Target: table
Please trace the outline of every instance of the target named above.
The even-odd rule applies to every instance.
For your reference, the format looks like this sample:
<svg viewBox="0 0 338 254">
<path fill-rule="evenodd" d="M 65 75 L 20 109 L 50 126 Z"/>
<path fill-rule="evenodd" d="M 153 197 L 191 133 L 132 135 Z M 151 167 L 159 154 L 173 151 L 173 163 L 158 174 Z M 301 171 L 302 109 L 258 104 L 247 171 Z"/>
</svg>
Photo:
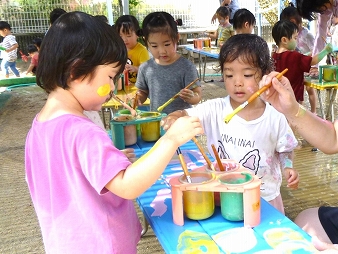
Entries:
<svg viewBox="0 0 338 254">
<path fill-rule="evenodd" d="M 136 200 L 140 207 L 146 219 L 149 223 L 166 253 L 258 253 L 262 252 L 267 253 L 314 253 L 316 252 L 310 241 L 309 235 L 303 231 L 295 224 L 273 207 L 267 202 L 261 199 L 261 223 L 252 229 L 243 227 L 243 222 L 231 222 L 224 219 L 221 214 L 219 207 L 216 207 L 214 215 L 207 219 L 196 221 L 185 218 L 184 225 L 180 226 L 173 223 L 171 199 L 171 192 L 169 184 L 170 177 L 183 174 L 182 169 L 178 159 L 175 155 L 159 179 L 144 193 Z M 190 170 L 204 165 L 205 161 L 194 143 L 190 141 L 180 148 Z M 152 144 L 141 141 L 137 143 L 138 153 L 143 154 L 151 148 Z"/>
<path fill-rule="evenodd" d="M 304 83 L 304 85 L 315 88 L 317 92 L 320 110 L 321 116 L 324 119 L 331 119 L 332 123 L 335 120 L 334 107 L 335 102 L 337 93 L 338 86 L 338 82 L 337 81 L 327 82 L 321 82 L 320 83 L 318 79 L 305 78 Z M 323 102 L 322 98 L 322 94 L 321 92 L 325 90 L 327 94 L 326 102 Z M 326 110 L 324 110 L 325 106 L 326 103 Z"/>
<path fill-rule="evenodd" d="M 209 31 L 212 31 L 217 30 L 217 27 L 200 27 L 198 28 L 180 28 L 179 27 L 178 32 L 180 36 L 180 44 L 184 44 L 183 45 L 188 43 L 188 34 L 192 34 L 194 38 L 196 38 L 200 37 L 199 34 Z"/>
<path fill-rule="evenodd" d="M 205 79 L 205 73 L 207 58 L 210 57 L 208 58 L 218 59 L 219 57 L 219 48 L 217 47 L 206 48 L 200 49 L 194 48 L 194 45 L 187 44 L 189 45 L 184 45 L 184 48 L 187 50 L 198 54 L 199 68 L 199 78 L 205 82 L 207 82 Z"/>
</svg>

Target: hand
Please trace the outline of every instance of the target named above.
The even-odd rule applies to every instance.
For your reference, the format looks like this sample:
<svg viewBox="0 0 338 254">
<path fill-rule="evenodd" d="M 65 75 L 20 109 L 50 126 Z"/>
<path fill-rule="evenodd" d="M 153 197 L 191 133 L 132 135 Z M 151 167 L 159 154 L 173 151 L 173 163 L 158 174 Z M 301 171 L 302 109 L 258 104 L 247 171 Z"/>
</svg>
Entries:
<svg viewBox="0 0 338 254">
<path fill-rule="evenodd" d="M 285 168 L 284 170 L 284 174 L 285 178 L 287 181 L 287 187 L 291 188 L 292 189 L 298 189 L 299 179 L 299 175 L 297 171 L 291 168 Z"/>
<path fill-rule="evenodd" d="M 189 89 L 182 89 L 180 92 L 179 97 L 186 102 L 188 102 L 195 96 L 197 95 L 191 90 Z"/>
<path fill-rule="evenodd" d="M 288 79 L 284 76 L 279 80 L 275 77 L 278 72 L 271 72 L 270 74 L 263 76 L 262 80 L 260 81 L 259 86 L 261 87 L 268 84 L 272 82 L 272 86 L 265 92 L 261 95 L 263 99 L 272 104 L 272 106 L 282 113 L 286 115 L 294 116 L 298 113 L 299 106 L 298 102 L 297 102 L 292 88 Z"/>
<path fill-rule="evenodd" d="M 127 70 L 129 72 L 138 72 L 138 68 L 135 66 L 128 64 L 125 65 L 125 70 Z"/>
<path fill-rule="evenodd" d="M 190 140 L 194 137 L 199 134 L 203 134 L 203 129 L 200 122 L 198 117 L 195 117 L 186 116 L 182 117 L 179 117 L 171 126 L 168 130 L 163 137 L 171 140 L 175 142 L 177 146 L 180 146 L 184 144 Z"/>
<path fill-rule="evenodd" d="M 134 149 L 132 148 L 128 148 L 121 150 L 126 156 L 129 160 L 129 161 L 133 163 L 134 162 L 137 160 L 136 156 L 134 152 Z"/>
</svg>

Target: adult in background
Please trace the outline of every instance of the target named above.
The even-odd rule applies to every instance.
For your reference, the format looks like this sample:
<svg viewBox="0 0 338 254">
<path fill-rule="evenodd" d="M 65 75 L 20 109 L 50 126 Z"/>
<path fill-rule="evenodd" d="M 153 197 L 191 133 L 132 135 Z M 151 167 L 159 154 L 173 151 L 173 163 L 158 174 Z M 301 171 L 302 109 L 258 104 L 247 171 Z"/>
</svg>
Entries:
<svg viewBox="0 0 338 254">
<path fill-rule="evenodd" d="M 296 4 L 298 12 L 302 17 L 311 21 L 317 18 L 317 32 L 315 38 L 313 51 L 313 55 L 318 54 L 325 46 L 325 40 L 327 36 L 327 32 L 330 27 L 331 23 L 331 19 L 332 15 L 338 16 L 338 0 L 296 0 Z"/>
</svg>

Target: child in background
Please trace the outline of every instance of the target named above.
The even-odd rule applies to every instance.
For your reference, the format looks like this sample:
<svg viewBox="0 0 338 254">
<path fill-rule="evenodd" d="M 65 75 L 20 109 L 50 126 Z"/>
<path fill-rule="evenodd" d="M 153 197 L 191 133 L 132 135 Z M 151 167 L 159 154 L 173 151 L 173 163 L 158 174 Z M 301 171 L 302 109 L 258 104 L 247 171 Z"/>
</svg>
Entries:
<svg viewBox="0 0 338 254">
<path fill-rule="evenodd" d="M 326 46 L 324 50 L 317 55 L 313 56 L 307 56 L 295 51 L 297 44 L 298 26 L 292 22 L 287 20 L 281 20 L 274 25 L 272 29 L 272 36 L 275 42 L 278 47 L 277 52 L 272 54 L 275 64 L 275 70 L 279 72 L 288 67 L 288 71 L 285 75 L 289 80 L 292 85 L 293 90 L 296 98 L 299 103 L 302 104 L 304 100 L 304 73 L 309 71 L 312 65 L 319 63 L 328 53 L 332 52 L 332 46 L 329 42 Z"/>
<path fill-rule="evenodd" d="M 244 8 L 240 9 L 238 9 L 235 13 L 233 19 L 233 27 L 235 31 L 235 34 L 252 34 L 254 30 L 254 25 L 255 27 L 256 21 L 255 16 L 248 10 Z"/>
<path fill-rule="evenodd" d="M 261 196 L 281 212 L 284 213 L 284 208 L 280 192 L 282 177 L 281 167 L 289 188 L 298 188 L 299 177 L 297 171 L 292 168 L 293 151 L 298 143 L 285 117 L 259 97 L 250 103 L 236 115 L 232 119 L 228 124 L 224 124 L 224 117 L 233 112 L 233 110 L 243 103 L 259 89 L 259 82 L 265 74 L 269 73 L 273 68 L 267 43 L 259 36 L 252 34 L 241 34 L 232 36 L 221 48 L 219 59 L 224 79 L 225 88 L 229 96 L 206 101 L 193 108 L 173 112 L 160 122 L 166 131 L 178 119 L 185 116 L 197 116 L 201 122 L 207 138 L 208 151 L 213 154 L 211 145 L 214 144 L 221 159 L 234 159 L 262 180 L 261 189 Z"/>
<path fill-rule="evenodd" d="M 184 89 L 188 84 L 198 78 L 198 74 L 195 65 L 190 61 L 177 53 L 177 45 L 179 38 L 177 24 L 174 19 L 169 13 L 163 12 L 153 12 L 146 16 L 144 20 L 142 29 L 146 44 L 153 57 L 149 60 L 140 66 L 136 83 L 138 90 L 138 104 L 141 105 L 149 96 L 150 102 L 150 110 L 155 111 L 172 97 L 176 94 L 180 92 L 180 96 L 170 104 L 164 108 L 163 112 L 168 114 L 176 110 L 188 108 L 200 102 L 201 98 L 201 92 L 200 83 L 196 81 L 196 86 L 191 89 Z"/>
<path fill-rule="evenodd" d="M 216 45 L 220 47 L 232 36 L 235 34 L 233 26 L 232 26 L 229 21 L 230 17 L 230 11 L 228 7 L 222 6 L 218 8 L 216 12 L 216 16 L 219 22 L 219 24 L 218 28 L 215 33 L 209 33 L 210 38 L 214 39 L 218 40 L 217 41 Z"/>
<path fill-rule="evenodd" d="M 30 75 L 35 75 L 37 66 L 38 66 L 38 59 L 39 55 L 38 50 L 33 44 L 29 44 L 27 48 L 28 53 L 31 59 L 31 62 L 25 74 L 27 75 L 32 74 Z"/>
<path fill-rule="evenodd" d="M 298 26 L 298 30 L 297 45 L 296 50 L 305 55 L 312 55 L 313 48 L 314 42 L 314 36 L 310 33 L 308 29 L 302 25 L 302 18 L 299 14 L 296 8 L 292 6 L 284 8 L 280 15 L 280 20 L 288 20 L 292 22 Z M 317 98 L 316 93 L 314 88 L 306 86 L 306 90 L 308 94 L 310 106 L 311 108 L 311 112 L 316 113 Z M 318 75 L 317 67 L 311 68 L 308 75 L 313 76 Z"/>
<path fill-rule="evenodd" d="M 50 28 L 44 39 L 39 55 L 39 67 L 37 71 L 37 84 L 49 94 L 46 103 L 34 119 L 26 139 L 25 152 L 25 161 L 26 177 L 31 196 L 41 229 L 46 253 L 125 253 L 136 254 L 137 250 L 136 246 L 140 238 L 141 226 L 132 200 L 139 196 L 158 179 L 176 151 L 178 147 L 203 131 L 197 118 L 191 117 L 184 118 L 163 135 L 149 152 L 132 164 L 124 154 L 115 147 L 105 131 L 83 115 L 83 111 L 100 110 L 103 103 L 110 98 L 110 94 L 114 89 L 114 81 L 124 69 L 127 58 L 127 50 L 122 40 L 111 26 L 84 12 L 70 12 L 61 16 Z"/>
<path fill-rule="evenodd" d="M 128 60 L 125 68 L 128 72 L 129 82 L 135 84 L 139 67 L 143 63 L 150 59 L 148 51 L 145 46 L 138 42 L 138 38 L 142 35 L 138 20 L 134 16 L 130 15 L 123 15 L 117 19 L 114 25 L 115 28 L 123 40 L 127 48 L 128 52 Z"/>
<path fill-rule="evenodd" d="M 17 53 L 18 44 L 15 37 L 11 32 L 11 28 L 10 24 L 4 21 L 0 21 L 0 35 L 5 38 L 3 40 L 0 44 L 1 47 L 5 48 L 5 49 L 1 51 L 1 56 L 2 60 L 1 64 L 1 68 L 5 73 L 5 77 L 9 79 L 9 71 L 8 69 L 9 67 L 16 77 L 20 77 L 20 74 L 16 67 Z"/>
</svg>

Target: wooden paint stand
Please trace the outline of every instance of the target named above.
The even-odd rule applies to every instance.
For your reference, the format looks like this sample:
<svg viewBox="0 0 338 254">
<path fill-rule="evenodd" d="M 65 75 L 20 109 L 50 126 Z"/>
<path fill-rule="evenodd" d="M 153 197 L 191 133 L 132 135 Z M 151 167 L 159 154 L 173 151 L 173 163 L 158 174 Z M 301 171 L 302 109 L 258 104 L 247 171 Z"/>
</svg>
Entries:
<svg viewBox="0 0 338 254">
<path fill-rule="evenodd" d="M 252 175 L 252 180 L 249 182 L 241 184 L 233 184 L 229 185 L 223 183 L 219 180 L 224 176 L 240 176 L 243 172 L 248 173 L 248 171 L 240 168 L 240 169 L 230 173 L 222 172 L 213 173 L 205 172 L 205 169 L 197 169 L 191 172 L 191 177 L 195 173 L 213 174 L 213 180 L 206 183 L 183 183 L 179 180 L 180 176 L 174 177 L 170 180 L 172 199 L 172 206 L 173 220 L 175 224 L 182 226 L 184 225 L 183 191 L 187 191 L 228 192 L 243 193 L 244 227 L 253 227 L 259 225 L 260 221 L 260 212 L 261 208 L 260 199 L 260 190 L 261 180 L 256 176 Z"/>
</svg>

